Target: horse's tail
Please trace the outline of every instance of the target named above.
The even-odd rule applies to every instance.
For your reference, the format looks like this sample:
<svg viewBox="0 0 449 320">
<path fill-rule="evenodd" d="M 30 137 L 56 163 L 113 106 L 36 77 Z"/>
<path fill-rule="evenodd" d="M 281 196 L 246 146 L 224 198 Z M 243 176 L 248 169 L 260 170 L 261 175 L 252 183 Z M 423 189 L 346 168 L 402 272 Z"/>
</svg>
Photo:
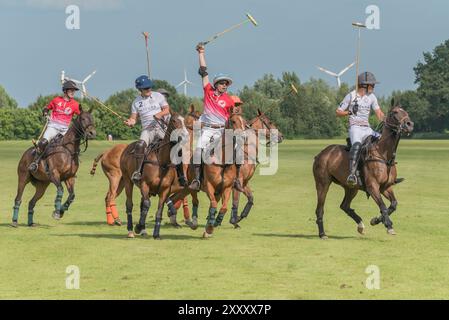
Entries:
<svg viewBox="0 0 449 320">
<path fill-rule="evenodd" d="M 103 157 L 105 152 L 104 152 L 100 154 L 94 159 L 94 160 L 90 173 L 91 176 L 94 176 L 96 172 L 96 170 L 98 163 L 102 158 Z"/>
</svg>

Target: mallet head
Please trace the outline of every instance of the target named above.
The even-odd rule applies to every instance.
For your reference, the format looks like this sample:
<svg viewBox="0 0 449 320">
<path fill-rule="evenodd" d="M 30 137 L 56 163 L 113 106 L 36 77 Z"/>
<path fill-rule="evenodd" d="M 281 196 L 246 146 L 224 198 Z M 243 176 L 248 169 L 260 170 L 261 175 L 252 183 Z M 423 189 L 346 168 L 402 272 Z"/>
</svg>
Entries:
<svg viewBox="0 0 449 320">
<path fill-rule="evenodd" d="M 250 22 L 255 26 L 259 25 L 258 24 L 256 20 L 248 13 L 246 13 L 246 15 Z"/>
<path fill-rule="evenodd" d="M 352 25 L 355 27 L 364 28 L 368 27 L 362 23 L 358 22 L 353 22 Z"/>
<path fill-rule="evenodd" d="M 293 83 L 291 83 L 291 86 L 293 93 L 294 91 L 297 96 L 298 94 L 298 90 Z"/>
</svg>

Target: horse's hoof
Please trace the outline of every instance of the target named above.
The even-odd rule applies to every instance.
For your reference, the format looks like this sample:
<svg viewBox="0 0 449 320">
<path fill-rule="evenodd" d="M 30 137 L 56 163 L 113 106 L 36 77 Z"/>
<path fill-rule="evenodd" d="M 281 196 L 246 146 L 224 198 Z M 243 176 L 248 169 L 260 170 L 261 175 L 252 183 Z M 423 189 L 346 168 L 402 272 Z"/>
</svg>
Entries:
<svg viewBox="0 0 449 320">
<path fill-rule="evenodd" d="M 56 220 L 60 220 L 62 217 L 60 213 L 56 211 L 54 211 L 52 215 L 52 217 Z"/>
<path fill-rule="evenodd" d="M 174 228 L 178 229 L 182 228 L 182 226 L 176 222 L 174 223 L 170 223 Z"/>
<path fill-rule="evenodd" d="M 38 224 L 36 223 L 32 223 L 27 225 L 29 226 L 27 227 L 33 228 L 38 227 Z"/>
<path fill-rule="evenodd" d="M 13 221 L 11 224 L 11 227 L 16 228 L 18 228 L 18 222 L 17 221 Z"/>
<path fill-rule="evenodd" d="M 139 224 L 137 224 L 134 228 L 134 233 L 138 235 L 140 235 L 142 232 L 143 231 L 145 230 L 144 226 L 142 226 Z"/>
<path fill-rule="evenodd" d="M 240 224 L 235 223 L 234 225 L 233 223 L 234 229 L 238 229 L 242 228 L 238 225 Z"/>
<path fill-rule="evenodd" d="M 129 230 L 127 237 L 128 238 L 135 238 L 134 232 L 130 231 Z"/>
<path fill-rule="evenodd" d="M 140 232 L 140 236 L 145 238 L 148 237 L 148 234 L 146 230 L 145 229 Z"/>
<path fill-rule="evenodd" d="M 371 226 L 373 226 L 377 225 L 381 222 L 378 217 L 373 217 L 375 218 L 372 218 L 370 222 Z"/>
<path fill-rule="evenodd" d="M 359 234 L 364 235 L 365 235 L 365 227 L 363 223 L 362 222 L 358 224 L 357 230 Z"/>
<path fill-rule="evenodd" d="M 183 222 L 189 227 L 192 228 L 193 225 L 192 220 L 188 219 Z"/>
<path fill-rule="evenodd" d="M 390 235 L 396 235 L 396 233 L 393 228 L 389 229 L 388 228 L 387 233 Z"/>
<path fill-rule="evenodd" d="M 114 225 L 118 226 L 122 226 L 122 221 L 120 219 L 116 219 L 114 222 Z"/>
<path fill-rule="evenodd" d="M 320 239 L 323 240 L 327 240 L 328 238 L 328 236 L 326 235 L 320 235 Z"/>
<path fill-rule="evenodd" d="M 161 239 L 160 235 L 156 235 L 158 236 L 153 236 L 153 239 L 156 240 L 161 240 Z"/>
<path fill-rule="evenodd" d="M 198 221 L 197 219 L 193 219 L 192 224 L 192 226 L 190 227 L 192 230 L 196 230 L 198 227 Z"/>
<path fill-rule="evenodd" d="M 203 236 L 202 237 L 203 239 L 207 239 L 212 237 L 212 234 L 209 233 L 205 231 L 204 233 L 203 231 Z"/>
</svg>

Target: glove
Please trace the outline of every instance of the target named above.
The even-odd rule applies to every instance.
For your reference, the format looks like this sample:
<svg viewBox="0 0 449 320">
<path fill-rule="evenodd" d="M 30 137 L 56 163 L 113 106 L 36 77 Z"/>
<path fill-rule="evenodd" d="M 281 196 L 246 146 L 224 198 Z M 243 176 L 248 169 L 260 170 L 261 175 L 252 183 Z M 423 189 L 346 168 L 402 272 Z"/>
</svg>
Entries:
<svg viewBox="0 0 449 320">
<path fill-rule="evenodd" d="M 49 110 L 46 108 L 44 108 L 42 112 L 42 115 L 44 119 L 48 119 L 49 115 Z"/>
</svg>

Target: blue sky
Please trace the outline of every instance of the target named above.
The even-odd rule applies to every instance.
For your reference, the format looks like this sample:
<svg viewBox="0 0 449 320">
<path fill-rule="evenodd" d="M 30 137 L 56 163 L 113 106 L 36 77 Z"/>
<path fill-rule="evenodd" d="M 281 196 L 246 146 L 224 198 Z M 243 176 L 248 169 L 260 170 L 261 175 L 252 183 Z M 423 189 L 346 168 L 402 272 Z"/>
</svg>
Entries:
<svg viewBox="0 0 449 320">
<path fill-rule="evenodd" d="M 90 93 L 104 99 L 116 91 L 132 87 L 135 77 L 146 73 L 146 58 L 142 31 L 150 32 L 152 77 L 166 80 L 175 85 L 183 80 L 183 69 L 186 68 L 190 79 L 199 85 L 197 53 L 194 48 L 198 42 L 245 19 L 245 13 L 249 12 L 260 22 L 257 28 L 248 24 L 225 35 L 207 47 L 206 56 L 210 73 L 226 72 L 234 78 L 234 90 L 251 85 L 267 72 L 279 77 L 283 71 L 295 71 L 303 82 L 313 78 L 322 78 L 335 86 L 335 79 L 317 70 L 316 65 L 321 65 L 336 72 L 355 60 L 356 33 L 351 25 L 352 21 L 366 21 L 365 7 L 376 4 L 380 9 L 380 30 L 365 30 L 362 34 L 361 69 L 373 71 L 381 83 L 376 89 L 381 96 L 392 91 L 415 88 L 413 68 L 424 53 L 449 38 L 449 1 L 443 0 L 413 1 L 399 0 L 382 1 L 328 0 L 299 1 L 287 0 L 230 0 L 226 1 L 198 0 L 183 1 L 167 0 L 0 0 L 0 84 L 24 107 L 41 95 L 60 91 L 59 76 L 62 69 L 73 78 L 80 79 L 95 69 L 98 73 L 87 83 Z M 65 6 L 76 3 L 81 9 L 81 30 L 67 30 L 65 26 Z M 351 69 L 341 80 L 350 83 L 355 76 L 355 69 Z M 188 95 L 201 95 L 200 87 L 191 87 Z"/>
</svg>

